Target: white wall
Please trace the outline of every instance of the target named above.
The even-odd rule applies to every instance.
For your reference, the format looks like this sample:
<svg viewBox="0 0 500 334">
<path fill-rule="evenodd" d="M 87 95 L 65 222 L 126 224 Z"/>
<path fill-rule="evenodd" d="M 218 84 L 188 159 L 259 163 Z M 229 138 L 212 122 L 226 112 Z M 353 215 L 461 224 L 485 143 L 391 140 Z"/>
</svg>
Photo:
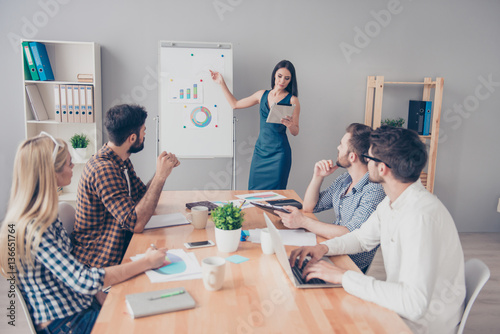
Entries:
<svg viewBox="0 0 500 334">
<path fill-rule="evenodd" d="M 293 152 L 293 162 L 289 186 L 303 196 L 316 160 L 336 157 L 336 148 L 349 122 L 363 122 L 367 75 L 382 75 L 393 81 L 420 81 L 425 76 L 443 76 L 445 81 L 441 131 L 447 138 L 439 143 L 435 192 L 451 212 L 460 231 L 469 232 L 500 231 L 500 214 L 496 212 L 500 189 L 499 167 L 500 81 L 500 20 L 500 2 L 494 0 L 477 2 L 444 0 L 440 1 L 306 1 L 224 0 L 156 1 L 32 0 L 29 1 L 0 1 L 0 58 L 3 76 L 0 85 L 3 120 L 0 124 L 0 217 L 4 216 L 8 198 L 15 149 L 24 136 L 20 55 L 11 42 L 12 38 L 82 41 L 94 41 L 102 45 L 103 112 L 117 102 L 134 102 L 144 105 L 149 111 L 146 149 L 132 159 L 140 176 L 147 181 L 153 175 L 155 166 L 154 129 L 153 118 L 159 107 L 154 73 L 157 65 L 157 46 L 159 40 L 230 42 L 234 45 L 234 93 L 239 99 L 269 86 L 272 68 L 280 59 L 290 59 L 296 67 L 302 111 L 299 136 L 290 139 Z M 183 160 L 181 166 L 173 172 L 166 185 L 166 190 L 229 188 L 230 160 Z M 237 110 L 237 189 L 246 189 L 252 149 L 258 134 L 258 109 Z M 419 89 L 386 86 L 383 111 L 389 115 L 406 114 L 408 99 L 419 99 Z M 343 53 L 341 46 L 351 45 L 350 57 Z M 319 217 L 326 220 L 332 219 L 332 212 Z M 368 32 L 364 39 L 360 31 Z M 485 86 L 484 81 L 494 82 Z"/>
</svg>

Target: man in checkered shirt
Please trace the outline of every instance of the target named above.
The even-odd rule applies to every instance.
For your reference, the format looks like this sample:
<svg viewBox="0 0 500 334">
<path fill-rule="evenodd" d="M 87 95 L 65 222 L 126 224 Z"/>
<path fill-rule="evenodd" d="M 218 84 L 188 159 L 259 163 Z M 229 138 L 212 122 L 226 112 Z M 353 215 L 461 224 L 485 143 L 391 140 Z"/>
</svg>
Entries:
<svg viewBox="0 0 500 334">
<path fill-rule="evenodd" d="M 335 167 L 332 160 L 325 160 L 319 161 L 315 165 L 312 179 L 306 191 L 303 206 L 303 211 L 316 213 L 333 208 L 337 219 L 332 223 L 324 223 L 305 216 L 296 207 L 285 207 L 292 212 L 288 214 L 276 211 L 282 219 L 284 225 L 289 228 L 304 228 L 316 234 L 329 239 L 343 235 L 361 227 L 378 205 L 386 197 L 382 185 L 373 183 L 368 180 L 368 170 L 366 161 L 360 156 L 369 150 L 369 137 L 372 129 L 364 124 L 354 123 L 347 127 L 346 132 L 337 148 L 338 154 Z M 368 252 L 350 255 L 354 263 L 364 272 L 369 268 L 378 247 Z M 326 190 L 319 192 L 324 179 L 336 171 L 340 166 L 348 171 L 340 175 Z"/>
<path fill-rule="evenodd" d="M 147 186 L 141 180 L 136 174 L 129 158 L 131 154 L 140 152 L 144 146 L 147 113 L 143 107 L 135 105 L 118 105 L 111 108 L 106 114 L 104 124 L 108 132 L 109 140 L 86 164 L 78 186 L 76 218 L 73 234 L 74 244 L 73 253 L 79 261 L 89 266 L 100 268 L 119 264 L 126 250 L 133 233 L 141 233 L 153 214 L 156 207 L 165 182 L 172 170 L 180 164 L 175 155 L 171 153 L 162 152 L 157 159 L 155 174 Z"/>
</svg>

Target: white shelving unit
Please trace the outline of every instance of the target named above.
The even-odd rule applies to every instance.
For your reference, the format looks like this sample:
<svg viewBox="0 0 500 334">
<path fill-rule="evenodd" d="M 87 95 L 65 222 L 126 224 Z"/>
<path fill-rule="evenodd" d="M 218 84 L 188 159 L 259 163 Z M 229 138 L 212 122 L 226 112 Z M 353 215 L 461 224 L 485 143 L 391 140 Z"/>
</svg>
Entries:
<svg viewBox="0 0 500 334">
<path fill-rule="evenodd" d="M 70 185 L 64 188 L 60 200 L 75 202 L 78 183 L 86 161 L 77 161 L 69 140 L 75 133 L 84 133 L 91 140 L 87 150 L 87 159 L 102 147 L 102 107 L 101 84 L 101 56 L 99 44 L 91 42 L 79 42 L 32 40 L 21 40 L 23 41 L 35 41 L 45 44 L 54 75 L 55 81 L 36 81 L 23 79 L 25 126 L 25 134 L 27 139 L 39 135 L 41 131 L 47 132 L 57 138 L 61 138 L 67 142 L 75 164 L 72 181 Z M 94 123 L 65 123 L 55 121 L 54 86 L 63 84 L 76 85 L 93 85 Z M 50 120 L 42 121 L 36 121 L 33 116 L 25 87 L 27 85 L 37 85 Z M 93 74 L 93 83 L 77 82 L 77 74 Z M 24 72 L 23 53 L 21 53 L 21 63 L 24 79 Z"/>
</svg>

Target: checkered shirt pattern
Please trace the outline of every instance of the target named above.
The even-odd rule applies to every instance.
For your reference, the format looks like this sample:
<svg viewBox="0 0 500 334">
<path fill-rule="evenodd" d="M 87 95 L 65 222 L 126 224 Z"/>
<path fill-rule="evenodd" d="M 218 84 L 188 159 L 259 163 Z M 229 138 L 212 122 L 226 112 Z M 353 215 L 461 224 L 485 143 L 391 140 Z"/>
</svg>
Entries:
<svg viewBox="0 0 500 334">
<path fill-rule="evenodd" d="M 136 205 L 144 195 L 147 189 L 145 185 L 137 176 L 129 159 L 124 161 L 111 149 L 105 144 L 87 163 L 83 171 L 78 187 L 76 214 L 76 219 L 73 233 L 74 245 L 73 253 L 81 262 L 93 267 L 106 267 L 119 264 L 122 259 L 133 233 L 137 218 L 135 210 Z M 126 174 L 127 172 L 130 182 L 130 196 Z"/>
<path fill-rule="evenodd" d="M 345 193 L 351 184 L 353 180 L 347 171 L 338 177 L 328 188 L 320 193 L 318 201 L 313 212 L 319 212 L 334 208 L 336 216 L 336 220 L 333 224 L 344 226 L 350 231 L 357 229 L 362 225 L 375 210 L 378 205 L 385 197 L 385 193 L 381 185 L 373 183 L 368 180 L 368 171 L 363 177 L 352 189 L 346 196 Z M 349 255 L 355 264 L 364 272 L 365 272 L 370 265 L 379 246 L 371 251 L 357 254 Z"/>
<path fill-rule="evenodd" d="M 80 312 L 90 307 L 94 296 L 102 287 L 105 273 L 104 269 L 90 268 L 79 262 L 71 254 L 71 241 L 61 222 L 57 219 L 43 234 L 39 247 L 34 257 L 34 266 L 27 268 L 24 274 L 18 273 L 18 282 L 19 288 L 27 304 L 33 320 L 36 325 L 51 320 L 63 318 Z"/>
</svg>

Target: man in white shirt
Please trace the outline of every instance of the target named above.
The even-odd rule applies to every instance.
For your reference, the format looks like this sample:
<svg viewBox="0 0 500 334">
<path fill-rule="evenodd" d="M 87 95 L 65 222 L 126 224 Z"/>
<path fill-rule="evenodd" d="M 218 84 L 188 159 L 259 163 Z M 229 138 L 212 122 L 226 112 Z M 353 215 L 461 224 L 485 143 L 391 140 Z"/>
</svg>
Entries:
<svg viewBox="0 0 500 334">
<path fill-rule="evenodd" d="M 425 146 L 414 131 L 384 126 L 373 131 L 370 137 L 370 150 L 363 157 L 369 161 L 368 166 L 370 181 L 381 183 L 387 196 L 361 228 L 343 236 L 332 239 L 313 247 L 301 247 L 291 253 L 290 262 L 293 267 L 296 258 L 300 256 L 299 265 L 308 255 L 313 258 L 303 272 L 307 279 L 318 278 L 335 283 L 341 283 L 347 292 L 360 298 L 370 301 L 397 312 L 415 333 L 455 333 L 463 312 L 465 293 L 464 262 L 463 253 L 455 225 L 451 216 L 439 199 L 424 188 L 419 179 L 420 174 L 427 161 L 427 154 Z M 351 254 L 374 249 L 380 242 L 383 255 L 387 281 L 381 281 L 354 271 L 347 271 L 323 261 L 317 261 L 324 255 Z"/>
</svg>

